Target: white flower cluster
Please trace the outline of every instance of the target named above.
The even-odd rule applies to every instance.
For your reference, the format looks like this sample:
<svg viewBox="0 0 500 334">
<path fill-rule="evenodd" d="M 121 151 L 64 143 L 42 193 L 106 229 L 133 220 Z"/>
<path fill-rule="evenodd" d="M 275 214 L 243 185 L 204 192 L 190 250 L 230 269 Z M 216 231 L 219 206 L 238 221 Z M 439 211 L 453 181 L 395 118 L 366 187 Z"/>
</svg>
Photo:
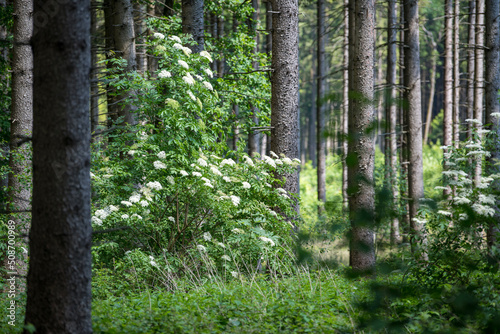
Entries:
<svg viewBox="0 0 500 334">
<path fill-rule="evenodd" d="M 269 238 L 262 236 L 258 238 L 260 239 L 266 243 L 268 243 L 272 246 L 276 246 L 275 245 L 274 241 Z"/>
<path fill-rule="evenodd" d="M 162 163 L 164 162 L 159 161 L 155 161 L 153 164 L 156 170 L 157 169 L 165 169 L 167 168 L 166 164 Z"/>
<path fill-rule="evenodd" d="M 156 32 L 153 34 L 153 38 L 158 39 L 163 39 L 165 38 L 164 34 Z"/>
<path fill-rule="evenodd" d="M 231 166 L 236 164 L 234 160 L 230 158 L 229 159 L 225 159 L 220 163 L 220 167 L 223 167 L 225 165 L 231 165 Z"/>
<path fill-rule="evenodd" d="M 200 52 L 200 56 L 205 58 L 209 60 L 211 62 L 213 62 L 213 60 L 211 56 L 207 51 L 204 50 Z"/>
<path fill-rule="evenodd" d="M 159 79 L 160 78 L 169 78 L 171 77 L 171 73 L 169 71 L 163 70 L 158 74 Z"/>
<path fill-rule="evenodd" d="M 193 85 L 195 84 L 195 80 L 190 73 L 187 73 L 186 75 L 182 77 L 183 81 L 187 84 L 189 85 Z"/>
<path fill-rule="evenodd" d="M 197 161 L 198 165 L 200 165 L 202 167 L 207 167 L 208 165 L 207 161 L 204 159 L 200 157 Z"/>
<path fill-rule="evenodd" d="M 152 181 L 154 182 L 149 182 L 146 184 L 146 188 L 147 187 L 151 189 L 159 190 L 163 189 L 161 184 L 157 181 Z"/>
<path fill-rule="evenodd" d="M 242 182 L 243 187 L 244 189 L 248 189 L 252 187 L 251 186 L 250 183 L 246 182 Z"/>
<path fill-rule="evenodd" d="M 189 65 L 184 61 L 182 60 L 178 60 L 178 64 L 184 68 L 187 69 L 189 69 Z"/>
</svg>

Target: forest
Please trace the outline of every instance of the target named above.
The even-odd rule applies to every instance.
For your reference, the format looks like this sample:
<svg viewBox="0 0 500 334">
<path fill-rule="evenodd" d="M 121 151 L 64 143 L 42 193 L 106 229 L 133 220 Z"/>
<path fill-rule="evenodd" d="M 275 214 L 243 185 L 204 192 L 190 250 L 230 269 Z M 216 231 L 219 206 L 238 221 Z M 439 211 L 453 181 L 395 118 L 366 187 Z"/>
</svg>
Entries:
<svg viewBox="0 0 500 334">
<path fill-rule="evenodd" d="M 216 0 L 0 0 L 0 234 L 2 315 L 0 333 L 500 333 L 500 1 L 496 0 Z"/>
</svg>

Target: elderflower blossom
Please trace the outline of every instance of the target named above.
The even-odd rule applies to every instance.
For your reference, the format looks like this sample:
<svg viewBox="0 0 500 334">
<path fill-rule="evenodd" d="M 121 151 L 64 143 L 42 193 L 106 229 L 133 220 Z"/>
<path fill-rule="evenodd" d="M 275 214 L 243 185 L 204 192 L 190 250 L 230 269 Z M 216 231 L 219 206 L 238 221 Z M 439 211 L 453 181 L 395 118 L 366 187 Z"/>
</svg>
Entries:
<svg viewBox="0 0 500 334">
<path fill-rule="evenodd" d="M 234 165 L 236 164 L 234 160 L 229 158 L 230 159 L 225 159 L 220 163 L 220 167 L 222 167 L 227 164 L 228 165 Z"/>
<path fill-rule="evenodd" d="M 233 195 L 231 195 L 230 198 L 234 206 L 238 206 L 240 202 L 240 197 Z"/>
<path fill-rule="evenodd" d="M 183 176 L 187 176 L 190 174 L 184 170 L 182 170 L 178 172 Z"/>
<path fill-rule="evenodd" d="M 129 217 L 129 215 L 128 214 L 124 214 L 120 217 L 123 219 L 128 219 Z"/>
<path fill-rule="evenodd" d="M 140 194 L 136 194 L 138 193 L 134 194 L 129 198 L 129 201 L 132 203 L 137 203 L 139 202 L 141 197 Z"/>
<path fill-rule="evenodd" d="M 477 151 L 472 151 L 467 153 L 467 156 L 476 155 L 480 155 L 484 154 L 487 155 L 488 153 L 488 152 L 481 150 Z"/>
<path fill-rule="evenodd" d="M 200 166 L 204 167 L 208 166 L 207 162 L 203 158 L 199 158 L 197 161 Z"/>
<path fill-rule="evenodd" d="M 175 218 L 171 216 L 170 215 L 167 219 L 172 222 L 175 222 Z"/>
<path fill-rule="evenodd" d="M 97 217 L 101 219 L 106 219 L 109 214 L 108 210 L 99 209 L 101 210 L 96 210 L 95 215 Z"/>
<path fill-rule="evenodd" d="M 200 81 L 204 80 L 203 79 L 203 77 L 199 75 L 195 74 L 194 77 Z"/>
<path fill-rule="evenodd" d="M 477 214 L 485 216 L 493 216 L 495 212 L 496 211 L 492 208 L 488 206 L 479 204 L 474 204 L 473 203 L 472 208 Z"/>
<path fill-rule="evenodd" d="M 419 224 L 423 225 L 427 223 L 427 220 L 423 219 L 413 218 L 412 220 L 418 224 Z"/>
<path fill-rule="evenodd" d="M 264 162 L 271 166 L 272 167 L 276 168 L 276 164 L 274 160 L 268 156 L 264 155 L 263 158 Z"/>
<path fill-rule="evenodd" d="M 469 123 L 480 124 L 482 124 L 482 122 L 476 119 L 466 119 L 465 121 Z"/>
<path fill-rule="evenodd" d="M 211 241 L 212 237 L 210 233 L 211 232 L 205 232 L 203 235 L 204 240 L 209 241 Z"/>
<path fill-rule="evenodd" d="M 170 176 L 166 176 L 168 177 L 166 178 L 169 183 L 169 184 L 174 185 L 175 183 L 174 177 L 169 175 Z"/>
<path fill-rule="evenodd" d="M 209 68 L 205 68 L 204 71 L 210 78 L 213 78 L 213 73 Z"/>
<path fill-rule="evenodd" d="M 142 216 L 141 216 L 137 214 L 134 214 L 130 217 L 134 218 L 138 218 L 136 219 L 142 220 L 143 219 Z"/>
<path fill-rule="evenodd" d="M 197 245 L 197 249 L 201 252 L 206 252 L 206 247 L 202 245 Z"/>
<path fill-rule="evenodd" d="M 221 260 L 222 259 L 226 261 L 231 261 L 231 259 L 228 255 L 225 255 L 221 256 Z"/>
<path fill-rule="evenodd" d="M 285 157 L 281 159 L 283 163 L 287 164 L 288 165 L 292 165 L 293 163 L 293 161 L 289 158 Z"/>
<path fill-rule="evenodd" d="M 495 197 L 491 195 L 486 195 L 480 194 L 479 197 L 479 201 L 484 204 L 494 205 L 496 204 Z"/>
<path fill-rule="evenodd" d="M 271 151 L 270 152 L 271 157 L 275 158 L 276 159 L 280 158 L 279 157 L 275 152 Z"/>
<path fill-rule="evenodd" d="M 113 212 L 119 211 L 119 208 L 113 205 L 110 205 L 109 208 L 110 211 Z"/>
<path fill-rule="evenodd" d="M 150 264 L 155 267 L 158 267 L 157 263 L 155 261 L 154 257 L 150 255 L 149 257 L 150 259 Z"/>
<path fill-rule="evenodd" d="M 178 60 L 178 64 L 184 68 L 187 69 L 189 69 L 189 65 L 184 61 L 182 60 Z"/>
<path fill-rule="evenodd" d="M 231 275 L 235 278 L 238 278 L 239 275 L 238 272 L 234 271 L 231 271 Z"/>
<path fill-rule="evenodd" d="M 165 159 L 166 158 L 166 154 L 165 151 L 162 151 L 158 153 L 157 156 L 157 157 L 161 159 Z"/>
<path fill-rule="evenodd" d="M 254 166 L 253 160 L 248 156 L 245 156 L 243 157 L 246 163 L 251 166 Z"/>
<path fill-rule="evenodd" d="M 452 216 L 452 213 L 448 211 L 440 210 L 436 213 L 446 216 Z"/>
<path fill-rule="evenodd" d="M 196 172 L 192 172 L 193 177 L 194 176 L 200 177 L 203 175 L 201 173 L 194 171 Z"/>
<path fill-rule="evenodd" d="M 208 90 L 213 91 L 213 87 L 209 82 L 205 81 L 203 81 L 203 84 Z"/>
<path fill-rule="evenodd" d="M 235 228 L 231 230 L 233 231 L 231 232 L 238 234 L 242 234 L 246 233 L 241 229 L 237 228 Z"/>
<path fill-rule="evenodd" d="M 195 79 L 190 75 L 192 74 L 188 73 L 186 75 L 182 77 L 183 81 L 187 84 L 190 85 L 194 85 L 195 83 Z"/>
<path fill-rule="evenodd" d="M 218 245 L 221 247 L 225 249 L 226 247 L 223 243 L 219 242 L 217 242 L 217 246 Z"/>
<path fill-rule="evenodd" d="M 207 59 L 211 62 L 213 62 L 213 60 L 211 56 L 207 51 L 204 50 L 200 52 L 200 56 L 201 56 Z"/>
<path fill-rule="evenodd" d="M 271 214 L 272 215 L 275 217 L 277 217 L 277 213 L 273 210 L 269 210 L 269 211 Z"/>
<path fill-rule="evenodd" d="M 244 189 L 248 189 L 252 187 L 251 186 L 250 183 L 246 182 L 242 182 L 243 187 Z"/>
<path fill-rule="evenodd" d="M 102 226 L 103 222 L 102 220 L 95 216 L 92 216 L 91 220 L 92 222 L 93 223 L 99 226 Z"/>
<path fill-rule="evenodd" d="M 143 207 L 145 207 L 149 205 L 149 204 L 146 200 L 142 200 L 141 202 L 140 200 L 140 205 Z"/>
<path fill-rule="evenodd" d="M 133 205 L 131 202 L 127 201 L 121 201 L 121 205 L 122 204 L 128 207 L 129 207 Z"/>
<path fill-rule="evenodd" d="M 171 36 L 168 38 L 176 42 L 181 43 L 181 39 L 177 36 L 173 35 L 174 36 Z"/>
<path fill-rule="evenodd" d="M 220 176 L 222 176 L 222 173 L 218 170 L 216 166 L 211 166 L 210 168 L 213 174 Z"/>
<path fill-rule="evenodd" d="M 159 161 L 155 161 L 153 164 L 156 170 L 157 169 L 166 169 L 167 167 L 163 162 Z"/>
<path fill-rule="evenodd" d="M 271 246 L 275 246 L 275 245 L 274 241 L 269 238 L 261 236 L 261 237 L 258 238 L 265 242 L 270 244 Z"/>
<path fill-rule="evenodd" d="M 482 144 L 480 143 L 470 143 L 465 146 L 465 148 L 472 149 L 477 149 L 475 148 L 479 149 L 482 148 Z"/>
<path fill-rule="evenodd" d="M 130 150 L 130 152 L 129 150 L 127 154 L 133 156 L 134 156 L 134 154 L 138 151 L 134 150 Z"/>
<path fill-rule="evenodd" d="M 478 132 L 478 134 L 487 134 L 491 132 L 491 130 L 484 129 L 480 129 L 476 132 Z"/>
<path fill-rule="evenodd" d="M 193 101 L 197 101 L 196 97 L 195 96 L 192 92 L 188 90 L 187 93 L 189 96 Z"/>
<path fill-rule="evenodd" d="M 158 74 L 159 79 L 160 78 L 169 78 L 171 77 L 171 73 L 169 71 L 163 70 Z"/>
<path fill-rule="evenodd" d="M 181 49 L 185 55 L 189 57 L 190 54 L 192 54 L 192 50 L 188 47 L 182 47 L 182 49 Z"/>
<path fill-rule="evenodd" d="M 493 117 L 500 118 L 500 113 L 498 112 L 494 112 L 496 113 L 491 113 L 490 116 Z"/>
<path fill-rule="evenodd" d="M 195 84 L 195 80 L 192 75 L 188 72 L 187 74 L 186 72 L 186 75 L 182 77 L 183 81 L 187 84 L 189 85 L 193 85 Z"/>
<path fill-rule="evenodd" d="M 468 198 L 462 197 L 458 197 L 458 196 L 454 198 L 454 202 L 456 205 L 469 204 L 471 202 Z"/>
<path fill-rule="evenodd" d="M 156 32 L 153 34 L 153 38 L 159 39 L 163 39 L 165 38 L 164 34 Z"/>
<path fill-rule="evenodd" d="M 461 213 L 460 215 L 459 213 L 459 217 L 458 219 L 462 221 L 467 220 L 469 219 L 468 215 L 465 213 Z"/>
<path fill-rule="evenodd" d="M 224 176 L 223 179 L 225 182 L 231 182 L 231 178 L 227 176 Z"/>
<path fill-rule="evenodd" d="M 157 190 L 159 190 L 163 189 L 161 184 L 157 181 L 153 181 L 155 182 L 150 182 L 146 184 L 146 187 Z"/>
</svg>

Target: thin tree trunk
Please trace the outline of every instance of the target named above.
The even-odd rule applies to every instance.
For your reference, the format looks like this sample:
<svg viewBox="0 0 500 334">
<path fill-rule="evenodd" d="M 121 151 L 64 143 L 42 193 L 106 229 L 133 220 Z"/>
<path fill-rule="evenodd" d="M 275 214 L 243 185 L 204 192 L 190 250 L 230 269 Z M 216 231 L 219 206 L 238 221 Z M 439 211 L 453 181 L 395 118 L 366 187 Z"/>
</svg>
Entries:
<svg viewBox="0 0 500 334">
<path fill-rule="evenodd" d="M 316 118 L 316 139 L 317 145 L 316 149 L 317 161 L 317 197 L 320 204 L 317 208 L 320 215 L 324 210 L 324 204 L 321 204 L 326 202 L 326 171 L 325 138 L 324 134 L 325 126 L 325 105 L 324 101 L 325 89 L 326 64 L 325 57 L 325 4 L 324 0 L 317 0 L 317 75 Z"/>
<path fill-rule="evenodd" d="M 27 262 L 28 252 L 28 235 L 30 228 L 31 214 L 27 212 L 31 210 L 31 181 L 32 177 L 31 162 L 31 147 L 26 139 L 32 137 L 33 115 L 33 53 L 30 41 L 33 33 L 33 0 L 20 0 L 14 2 L 13 50 L 12 61 L 12 85 L 10 146 L 8 186 L 9 210 L 25 212 L 10 216 L 10 221 L 15 221 L 15 230 L 18 237 L 15 244 L 16 250 L 15 265 L 6 266 L 9 272 L 16 272 L 17 280 L 16 286 L 19 292 L 25 290 L 28 266 Z"/>
<path fill-rule="evenodd" d="M 474 84 L 475 76 L 474 78 L 475 68 L 475 32 L 476 10 L 476 0 L 469 0 L 469 10 L 468 33 L 467 63 L 467 96 L 466 109 L 467 119 L 474 119 Z M 470 140 L 472 137 L 472 123 L 468 122 L 467 125 L 467 140 Z"/>
<path fill-rule="evenodd" d="M 397 119 L 396 90 L 396 68 L 397 54 L 396 50 L 397 32 L 396 0 L 389 0 L 388 5 L 388 36 L 387 41 L 388 45 L 387 54 L 387 71 L 386 80 L 387 84 L 386 101 L 386 111 L 385 146 L 386 183 L 391 192 L 391 206 L 396 212 L 398 195 L 397 164 L 397 144 L 396 127 Z M 399 219 L 396 214 L 394 217 L 391 217 L 391 245 L 399 244 L 401 240 L 399 229 Z"/>
<path fill-rule="evenodd" d="M 147 65 L 149 74 L 151 78 L 156 78 L 157 74 L 156 73 L 158 69 L 159 66 L 158 61 L 159 59 L 155 56 L 151 54 L 147 54 Z M 155 16 L 155 8 L 154 4 L 149 3 L 148 5 L 147 3 L 147 15 L 150 17 Z M 147 35 L 149 36 L 153 34 L 153 31 L 150 29 L 147 30 Z"/>
<path fill-rule="evenodd" d="M 424 135 L 423 144 L 428 144 L 428 141 L 432 119 L 434 101 L 436 81 L 436 72 L 438 53 L 433 50 L 437 49 L 437 45 L 431 33 L 428 34 L 431 45 L 431 48 L 433 51 L 431 57 L 431 61 L 430 82 L 429 97 L 427 109 L 426 120 Z"/>
<path fill-rule="evenodd" d="M 136 53 L 137 71 L 144 76 L 147 69 L 146 44 L 146 26 L 145 22 L 146 16 L 145 17 L 146 9 L 146 5 L 138 2 L 133 2 L 134 18 L 134 26 L 136 49 Z"/>
<path fill-rule="evenodd" d="M 298 21 L 298 0 L 272 0 L 273 14 L 272 65 L 273 73 L 271 82 L 272 86 L 271 111 L 271 150 L 279 155 L 283 154 L 292 159 L 299 157 L 299 69 L 298 40 L 299 36 Z M 297 171 L 287 175 L 283 187 L 288 193 L 299 194 L 299 175 Z M 299 213 L 299 206 L 297 201 L 294 206 L 296 212 Z"/>
<path fill-rule="evenodd" d="M 316 168 L 316 139 L 317 133 L 316 133 L 317 111 L 316 113 L 317 107 L 316 101 L 317 97 L 317 82 L 315 79 L 315 69 L 314 64 L 316 60 L 315 54 L 313 54 L 312 59 L 310 72 L 311 90 L 311 101 L 312 101 L 310 110 L 308 112 L 308 137 L 307 154 L 306 152 L 307 159 L 311 161 L 313 168 Z"/>
<path fill-rule="evenodd" d="M 90 88 L 90 1 L 70 0 L 59 4 L 59 9 L 45 25 L 37 27 L 38 31 L 33 38 L 34 62 L 34 91 L 33 162 L 33 217 L 30 235 L 30 261 L 25 322 L 33 324 L 39 333 L 92 333 L 91 310 L 91 265 L 90 178 L 90 114 L 89 110 Z M 34 17 L 45 14 L 45 1 L 35 1 Z"/>
<path fill-rule="evenodd" d="M 349 13 L 349 0 L 344 0 L 344 30 L 343 61 L 343 95 L 341 139 L 342 145 L 342 187 L 343 209 L 346 213 L 349 208 L 349 203 L 347 190 L 348 186 L 347 177 L 348 179 L 347 153 L 348 155 L 348 141 L 347 137 L 348 133 L 349 103 L 349 30 L 350 26 Z"/>
<path fill-rule="evenodd" d="M 444 96 L 443 119 L 443 145 L 448 147 L 452 145 L 453 135 L 453 130 L 452 126 L 453 118 L 453 0 L 445 0 L 445 52 L 444 75 Z M 443 196 L 446 198 L 450 195 L 451 190 L 448 186 L 443 192 Z M 444 148 L 444 154 L 448 154 L 449 148 Z M 442 167 L 446 170 L 446 164 Z"/>
<path fill-rule="evenodd" d="M 97 13 L 98 9 L 94 6 L 92 6 L 91 11 L 91 62 L 92 66 L 91 73 L 91 98 L 90 102 L 91 118 L 91 132 L 96 134 L 99 124 L 99 91 L 98 72 L 99 74 L 98 65 L 98 47 L 97 42 L 98 26 L 98 22 Z M 93 141 L 97 139 L 96 137 L 93 137 Z"/>
<path fill-rule="evenodd" d="M 484 81 L 484 36 L 485 28 L 484 26 L 485 0 L 477 0 L 476 5 L 476 25 L 475 29 L 476 35 L 475 64 L 475 80 L 474 115 L 474 119 L 478 120 L 480 124 L 474 122 L 474 127 L 478 130 L 482 128 L 483 114 Z M 482 168 L 482 156 L 477 154 L 475 158 L 474 179 L 474 186 L 478 186 L 481 182 Z M 477 133 L 476 136 L 478 140 L 481 140 L 481 134 Z"/>
<path fill-rule="evenodd" d="M 493 138 L 492 145 L 488 148 L 492 155 L 488 159 L 488 175 L 495 174 L 500 172 L 500 167 L 496 164 L 500 158 L 500 141 L 497 139 L 500 138 L 500 117 L 493 117 L 492 114 L 500 113 L 500 103 L 498 99 L 498 93 L 500 90 L 500 23 L 500 3 L 496 0 L 487 0 L 485 6 L 485 16 L 486 30 L 485 41 L 486 47 L 485 62 L 485 67 L 487 68 L 485 81 L 487 82 L 485 93 L 486 123 L 491 125 L 490 129 L 493 133 Z M 487 244 L 490 251 L 494 246 L 498 247 L 500 239 L 500 202 L 497 198 L 495 213 L 495 218 L 493 222 L 489 224 L 487 232 Z M 493 184 L 494 189 L 498 192 L 500 189 L 500 184 L 499 180 L 495 180 Z M 496 258 L 497 263 L 500 263 L 500 259 Z"/>
<path fill-rule="evenodd" d="M 426 240 L 425 231 L 425 227 L 416 220 L 418 213 L 420 199 L 424 198 L 423 170 L 422 147 L 422 126 L 421 103 L 420 62 L 418 0 L 404 2 L 405 32 L 405 45 L 406 49 L 405 54 L 405 93 L 408 110 L 408 156 L 409 160 L 408 177 L 408 185 L 410 216 L 411 247 L 412 251 L 421 260 L 427 261 L 427 254 L 421 250 L 421 244 L 425 244 Z"/>
<path fill-rule="evenodd" d="M 217 20 L 217 39 L 220 41 L 224 35 L 224 18 L 218 15 Z M 222 53 L 219 58 L 216 62 L 217 66 L 217 75 L 220 79 L 224 76 L 224 72 L 225 66 L 224 67 L 225 61 Z"/>
<path fill-rule="evenodd" d="M 453 75 L 453 139 L 453 144 L 457 149 L 459 145 L 460 119 L 460 69 L 459 38 L 459 19 L 460 11 L 459 0 L 455 0 L 454 13 L 454 22 L 453 24 L 454 28 L 453 55 L 454 53 L 453 62 L 454 62 L 453 67 L 454 72 Z"/>
<path fill-rule="evenodd" d="M 194 40 L 197 44 L 192 47 L 193 52 L 198 53 L 204 50 L 204 0 L 182 0 L 182 25 L 183 33 L 190 34 L 192 35 Z"/>
<path fill-rule="evenodd" d="M 256 0 L 252 0 L 252 4 L 254 11 L 252 15 L 251 21 L 249 23 L 250 30 L 255 33 L 254 42 L 255 40 L 255 46 L 253 52 L 253 58 L 256 59 L 257 58 L 259 42 L 259 35 L 257 31 L 257 27 L 259 7 L 259 2 Z M 254 130 L 255 129 L 250 129 L 248 140 L 249 155 L 251 156 L 255 153 L 259 153 L 259 139 L 260 135 L 259 132 Z M 259 113 L 258 108 L 252 105 L 251 107 L 252 119 L 252 125 L 257 128 L 259 124 L 258 112 Z M 252 63 L 253 70 L 258 70 L 259 66 L 259 62 L 255 59 Z"/>
<path fill-rule="evenodd" d="M 356 0 L 350 2 L 351 10 L 349 14 L 350 23 L 349 36 L 350 48 L 349 53 L 350 64 L 349 93 L 350 97 L 349 110 L 349 117 L 348 174 L 349 213 L 351 224 L 350 257 L 350 266 L 357 271 L 373 271 L 375 264 L 375 235 L 373 230 L 375 197 L 373 174 L 374 168 L 374 133 L 368 133 L 370 126 L 373 130 L 374 121 L 374 55 L 375 5 L 373 0 Z"/>
</svg>

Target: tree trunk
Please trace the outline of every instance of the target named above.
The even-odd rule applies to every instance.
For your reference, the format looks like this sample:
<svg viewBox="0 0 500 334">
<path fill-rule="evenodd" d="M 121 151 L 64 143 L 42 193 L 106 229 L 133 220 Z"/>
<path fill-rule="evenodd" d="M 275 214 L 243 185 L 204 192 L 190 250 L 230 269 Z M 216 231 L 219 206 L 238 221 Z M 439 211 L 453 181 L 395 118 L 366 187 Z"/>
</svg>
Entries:
<svg viewBox="0 0 500 334">
<path fill-rule="evenodd" d="M 500 169 L 496 164 L 500 158 L 500 143 L 498 139 L 500 136 L 500 118 L 491 116 L 493 113 L 500 113 L 500 104 L 498 98 L 498 93 L 500 89 L 500 18 L 500 3 L 495 0 L 487 0 L 485 6 L 485 14 L 486 32 L 485 39 L 486 49 L 485 58 L 487 71 L 485 80 L 488 84 L 485 91 L 486 123 L 491 125 L 490 129 L 493 133 L 494 140 L 489 148 L 491 155 L 488 159 L 488 175 L 499 173 Z M 495 213 L 495 220 L 488 226 L 487 237 L 488 250 L 494 246 L 498 247 L 500 239 L 500 202 L 497 198 Z M 493 184 L 494 189 L 498 192 L 500 189 L 500 184 L 499 180 L 495 180 Z M 498 258 L 495 261 L 500 262 Z"/>
<path fill-rule="evenodd" d="M 432 120 L 433 109 L 435 92 L 436 80 L 436 75 L 437 59 L 439 54 L 433 50 L 437 50 L 437 45 L 431 33 L 429 33 L 429 39 L 431 44 L 431 48 L 433 51 L 431 57 L 431 70 L 429 75 L 430 77 L 430 84 L 428 105 L 426 117 L 426 121 L 424 135 L 423 144 L 428 144 L 429 133 Z"/>
<path fill-rule="evenodd" d="M 386 100 L 386 111 L 385 145 L 386 182 L 387 187 L 391 190 L 391 207 L 396 211 L 397 206 L 398 190 L 397 167 L 397 141 L 396 130 L 397 116 L 396 93 L 396 70 L 397 52 L 396 53 L 397 32 L 396 0 L 389 0 L 388 5 L 388 36 L 387 41 L 388 45 L 387 54 L 387 70 L 386 81 L 387 85 Z M 396 215 L 391 218 L 391 245 L 399 244 L 401 240 L 399 229 L 399 219 Z"/>
<path fill-rule="evenodd" d="M 152 78 L 156 78 L 157 74 L 156 73 L 158 69 L 159 65 L 158 63 L 159 57 L 157 57 L 151 54 L 147 54 L 147 64 L 149 75 Z M 155 7 L 153 4 L 149 3 L 148 5 L 147 3 L 147 16 L 150 17 L 155 16 Z M 149 36 L 153 34 L 153 31 L 150 29 L 147 30 L 147 35 Z"/>
<path fill-rule="evenodd" d="M 341 143 L 342 141 L 342 187 L 343 209 L 346 213 L 349 208 L 348 192 L 347 194 L 348 184 L 347 180 L 348 176 L 347 156 L 348 152 L 348 141 L 347 137 L 348 133 L 349 103 L 349 29 L 350 25 L 349 14 L 349 0 L 344 0 L 344 34 L 343 57 L 343 95 L 342 118 Z"/>
<path fill-rule="evenodd" d="M 272 86 L 271 109 L 271 150 L 279 155 L 283 154 L 291 159 L 299 158 L 299 87 L 298 22 L 298 0 L 272 0 L 273 14 L 272 65 L 273 72 L 271 82 Z M 299 194 L 299 173 L 298 171 L 285 175 L 286 180 L 283 187 L 288 193 Z M 295 209 L 298 215 L 299 206 L 296 202 Z"/>
<path fill-rule="evenodd" d="M 484 36 L 485 28 L 484 26 L 485 0 L 477 0 L 476 5 L 476 25 L 475 29 L 476 35 L 475 64 L 475 84 L 474 88 L 475 93 L 474 102 L 474 119 L 478 120 L 481 124 L 474 123 L 474 126 L 477 130 L 482 128 L 483 114 L 484 81 Z M 482 156 L 477 154 L 475 158 L 474 179 L 474 186 L 478 186 L 481 182 L 482 168 Z M 478 133 L 476 134 L 477 140 L 481 139 L 482 135 Z"/>
<path fill-rule="evenodd" d="M 147 65 L 146 38 L 146 26 L 145 22 L 146 16 L 145 14 L 146 10 L 146 5 L 138 2 L 133 2 L 134 19 L 134 30 L 135 36 L 137 71 L 144 76 L 147 69 Z"/>
<path fill-rule="evenodd" d="M 312 57 L 310 73 L 311 91 L 311 95 L 310 101 L 312 101 L 310 110 L 308 112 L 308 139 L 307 154 L 306 152 L 307 159 L 311 161 L 313 168 L 316 168 L 316 145 L 317 141 L 316 136 L 317 136 L 316 132 L 317 112 L 316 113 L 317 107 L 316 101 L 317 97 L 317 82 L 315 79 L 315 72 L 314 64 L 316 60 L 315 54 L 313 54 Z"/>
<path fill-rule="evenodd" d="M 191 34 L 194 40 L 197 44 L 192 47 L 193 52 L 198 53 L 204 50 L 204 0 L 182 0 L 182 32 L 187 34 Z"/>
<path fill-rule="evenodd" d="M 256 33 L 254 38 L 255 44 L 253 58 L 257 59 L 258 50 L 259 44 L 259 35 L 257 31 L 257 27 L 259 7 L 259 2 L 256 0 L 252 0 L 252 4 L 254 11 L 251 19 L 249 23 L 249 31 Z M 259 139 L 260 135 L 259 132 L 254 129 L 250 129 L 248 140 L 248 149 L 250 157 L 255 153 L 259 153 Z M 258 112 L 259 112 L 258 108 L 252 105 L 251 107 L 252 119 L 252 123 L 253 127 L 258 127 L 259 123 Z M 255 59 L 252 63 L 253 70 L 258 70 L 259 66 L 259 62 Z"/>
<path fill-rule="evenodd" d="M 350 59 L 349 68 L 350 72 L 349 85 L 349 140 L 347 161 L 348 165 L 348 178 L 349 214 L 351 222 L 350 265 L 355 271 L 373 271 L 375 264 L 375 235 L 373 230 L 375 197 L 373 174 L 374 168 L 374 133 L 368 133 L 374 125 L 374 55 L 375 5 L 373 0 L 350 1 L 351 10 L 349 14 L 350 23 L 349 50 Z"/>
<path fill-rule="evenodd" d="M 225 63 L 224 58 L 222 52 L 221 55 L 217 61 L 216 60 L 217 70 L 217 75 L 220 79 L 224 76 Z M 224 35 L 224 18 L 218 15 L 217 20 L 217 39 L 220 41 Z"/>
<path fill-rule="evenodd" d="M 418 212 L 420 199 L 424 198 L 423 170 L 422 149 L 422 126 L 421 103 L 420 62 L 418 0 L 404 1 L 405 33 L 405 72 L 404 76 L 405 80 L 405 100 L 408 107 L 408 156 L 409 160 L 408 177 L 408 182 L 410 218 L 411 247 L 413 252 L 421 260 L 427 260 L 427 255 L 420 252 L 420 244 L 425 242 L 425 226 L 417 222 L 416 219 Z"/>
<path fill-rule="evenodd" d="M 98 26 L 98 22 L 97 13 L 98 9 L 94 6 L 92 6 L 91 11 L 91 67 L 91 98 L 90 102 L 91 120 L 91 133 L 96 133 L 98 129 L 99 123 L 99 91 L 98 72 L 99 74 L 98 65 L 98 47 L 97 42 Z M 97 137 L 93 137 L 94 141 Z"/>
<path fill-rule="evenodd" d="M 460 11 L 459 0 L 455 0 L 454 13 L 454 20 L 453 27 L 454 25 L 453 52 L 454 56 L 453 57 L 453 72 L 454 70 L 453 77 L 453 139 L 454 147 L 458 148 L 459 144 L 460 122 L 460 74 L 459 41 L 459 19 Z"/>
<path fill-rule="evenodd" d="M 10 260 L 8 268 L 10 272 L 16 271 L 18 291 L 24 291 L 27 273 L 28 234 L 30 227 L 31 214 L 29 212 L 31 208 L 31 147 L 26 139 L 32 137 L 33 113 L 33 55 L 30 41 L 33 31 L 33 0 L 20 0 L 14 2 L 14 12 L 12 70 L 12 86 L 10 148 L 9 162 L 10 172 L 8 178 L 8 186 L 9 209 L 13 211 L 21 211 L 20 213 L 10 216 L 10 220 L 15 222 L 15 230 L 18 237 L 15 244 L 16 248 L 15 266 L 11 265 Z"/>
<path fill-rule="evenodd" d="M 445 52 L 444 75 L 444 91 L 443 124 L 443 146 L 452 146 L 453 134 L 452 122 L 453 120 L 453 0 L 445 0 Z M 443 192 L 443 196 L 446 198 L 450 195 L 451 191 L 448 186 Z M 449 149 L 445 148 L 443 153 L 448 154 Z M 442 169 L 446 169 L 446 165 L 444 165 Z"/>
<path fill-rule="evenodd" d="M 30 235 L 30 265 L 28 277 L 28 290 L 25 322 L 33 324 L 39 333 L 92 333 L 91 312 L 91 244 L 90 201 L 90 115 L 89 111 L 90 85 L 89 74 L 91 65 L 90 52 L 90 1 L 70 0 L 60 5 L 44 26 L 38 26 L 38 33 L 33 37 L 34 67 L 33 187 L 33 217 Z M 34 18 L 45 16 L 45 1 L 35 1 Z"/>
<path fill-rule="evenodd" d="M 325 143 L 325 137 L 324 133 L 325 127 L 325 105 L 324 101 L 325 89 L 326 64 L 325 57 L 325 4 L 324 0 L 317 0 L 317 83 L 316 110 L 317 114 L 316 119 L 316 137 L 317 145 L 316 149 L 317 161 L 317 197 L 320 204 L 317 211 L 321 214 L 324 210 L 324 204 L 321 204 L 326 202 L 326 166 Z"/>
<path fill-rule="evenodd" d="M 466 110 L 467 119 L 474 119 L 474 89 L 475 57 L 475 32 L 476 10 L 476 0 L 469 0 L 469 10 L 468 33 L 467 63 L 467 95 Z M 472 123 L 467 123 L 467 140 L 470 140 L 472 137 Z"/>
</svg>

